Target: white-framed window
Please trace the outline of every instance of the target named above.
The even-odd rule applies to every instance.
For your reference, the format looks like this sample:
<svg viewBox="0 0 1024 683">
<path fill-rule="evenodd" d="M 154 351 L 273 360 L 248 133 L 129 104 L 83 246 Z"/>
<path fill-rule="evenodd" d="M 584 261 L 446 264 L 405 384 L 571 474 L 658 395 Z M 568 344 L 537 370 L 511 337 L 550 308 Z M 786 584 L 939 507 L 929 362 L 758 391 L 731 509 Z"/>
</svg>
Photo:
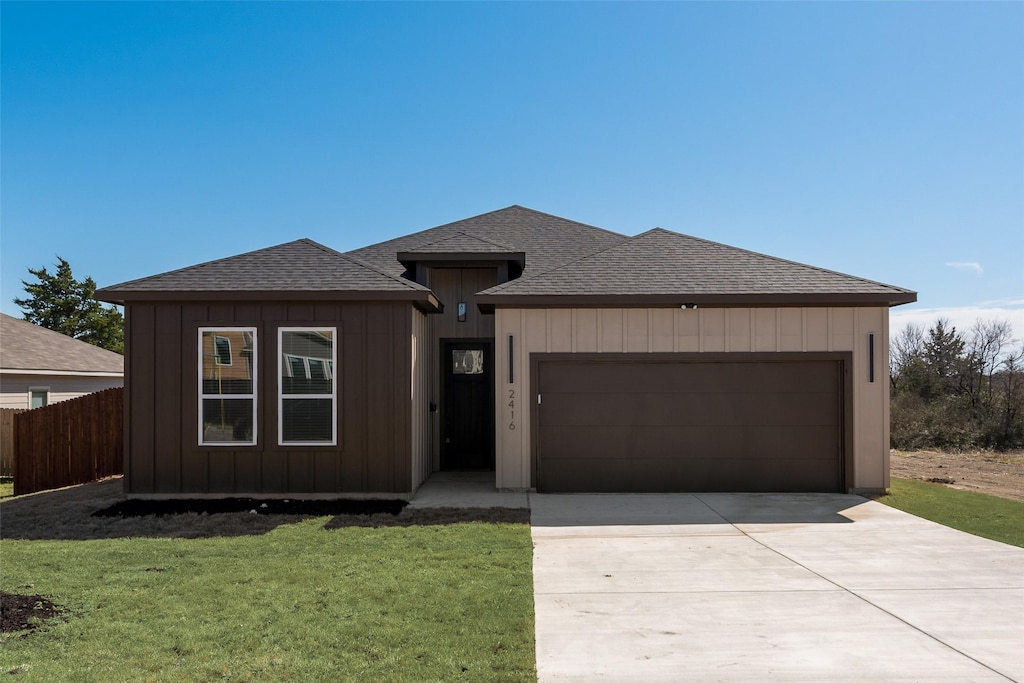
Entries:
<svg viewBox="0 0 1024 683">
<path fill-rule="evenodd" d="M 29 387 L 28 393 L 29 409 L 34 409 L 47 406 L 49 403 L 49 397 L 50 387 Z"/>
<path fill-rule="evenodd" d="M 198 331 L 198 368 L 199 374 L 198 437 L 200 445 L 255 445 L 257 436 L 257 331 L 255 327 L 200 327 Z M 238 362 L 231 355 L 232 348 L 236 351 Z"/>
<path fill-rule="evenodd" d="M 278 428 L 280 445 L 337 445 L 337 378 L 335 372 L 337 353 L 337 327 L 280 327 L 278 333 Z"/>
</svg>

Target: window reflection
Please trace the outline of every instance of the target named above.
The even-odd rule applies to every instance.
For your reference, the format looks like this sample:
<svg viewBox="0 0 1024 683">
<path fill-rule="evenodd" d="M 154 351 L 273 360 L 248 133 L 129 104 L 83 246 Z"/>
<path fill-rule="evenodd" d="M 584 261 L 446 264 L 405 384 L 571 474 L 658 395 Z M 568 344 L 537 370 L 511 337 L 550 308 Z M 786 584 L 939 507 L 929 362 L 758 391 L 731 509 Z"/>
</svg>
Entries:
<svg viewBox="0 0 1024 683">
<path fill-rule="evenodd" d="M 453 374 L 472 375 L 484 373 L 484 365 L 483 350 L 477 349 L 469 350 L 453 350 Z"/>
</svg>

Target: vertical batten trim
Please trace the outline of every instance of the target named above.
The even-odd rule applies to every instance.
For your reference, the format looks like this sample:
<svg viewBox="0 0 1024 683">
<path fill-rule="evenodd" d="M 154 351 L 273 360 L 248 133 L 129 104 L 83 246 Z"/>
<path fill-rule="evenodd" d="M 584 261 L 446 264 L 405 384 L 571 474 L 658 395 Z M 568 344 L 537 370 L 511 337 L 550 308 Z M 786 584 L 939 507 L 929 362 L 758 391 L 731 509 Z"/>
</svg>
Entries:
<svg viewBox="0 0 1024 683">
<path fill-rule="evenodd" d="M 654 331 L 653 326 L 653 309 L 646 309 L 647 331 L 647 352 L 649 353 L 653 351 L 653 335 Z"/>
<path fill-rule="evenodd" d="M 680 309 L 674 309 L 672 315 L 672 348 L 673 352 L 679 352 L 680 321 L 680 317 L 681 313 Z"/>
<path fill-rule="evenodd" d="M 570 351 L 573 353 L 577 352 L 577 309 L 573 308 L 570 311 Z"/>
<path fill-rule="evenodd" d="M 827 310 L 827 349 L 829 352 L 833 351 L 834 344 L 833 343 L 834 333 L 833 308 L 830 306 Z"/>
<path fill-rule="evenodd" d="M 775 351 L 778 352 L 781 348 L 781 310 L 777 306 L 774 310 L 775 322 Z"/>
</svg>

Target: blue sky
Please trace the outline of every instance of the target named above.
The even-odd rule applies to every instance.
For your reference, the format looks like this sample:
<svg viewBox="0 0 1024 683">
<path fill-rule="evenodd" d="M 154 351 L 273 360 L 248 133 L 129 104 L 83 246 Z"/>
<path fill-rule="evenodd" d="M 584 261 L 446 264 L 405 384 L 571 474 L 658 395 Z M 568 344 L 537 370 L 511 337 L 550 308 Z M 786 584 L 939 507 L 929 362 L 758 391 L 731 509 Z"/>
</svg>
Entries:
<svg viewBox="0 0 1024 683">
<path fill-rule="evenodd" d="M 1024 3 L 38 3 L 1 3 L 0 46 L 0 310 L 15 316 L 26 268 L 53 264 L 58 254 L 103 286 L 307 236 L 342 251 L 515 203 L 631 235 L 657 226 L 914 289 L 920 303 L 893 309 L 895 323 L 944 313 L 965 324 L 976 316 L 1008 318 L 1024 334 Z"/>
</svg>

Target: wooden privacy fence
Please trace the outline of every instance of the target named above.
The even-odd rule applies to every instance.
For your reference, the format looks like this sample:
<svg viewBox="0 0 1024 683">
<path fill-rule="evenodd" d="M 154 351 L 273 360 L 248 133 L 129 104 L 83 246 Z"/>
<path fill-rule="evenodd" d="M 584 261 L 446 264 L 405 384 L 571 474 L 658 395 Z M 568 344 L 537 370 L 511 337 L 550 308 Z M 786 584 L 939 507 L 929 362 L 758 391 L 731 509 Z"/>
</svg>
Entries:
<svg viewBox="0 0 1024 683">
<path fill-rule="evenodd" d="M 84 483 L 105 477 L 123 473 L 123 388 L 113 388 L 14 415 L 14 494 L 18 495 Z"/>
<path fill-rule="evenodd" d="M 0 477 L 13 477 L 14 460 L 13 456 L 14 444 L 14 415 L 25 411 L 22 409 L 4 408 L 0 410 Z"/>
</svg>

